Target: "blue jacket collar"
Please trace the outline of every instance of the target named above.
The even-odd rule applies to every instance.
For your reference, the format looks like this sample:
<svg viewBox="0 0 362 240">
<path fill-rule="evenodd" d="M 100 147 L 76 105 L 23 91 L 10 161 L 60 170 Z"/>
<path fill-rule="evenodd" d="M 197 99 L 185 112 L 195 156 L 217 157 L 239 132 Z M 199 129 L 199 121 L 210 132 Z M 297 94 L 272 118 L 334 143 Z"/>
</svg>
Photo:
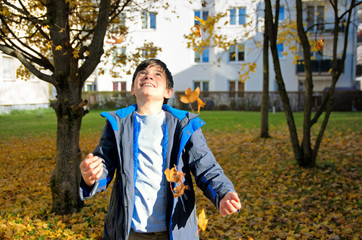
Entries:
<svg viewBox="0 0 362 240">
<path fill-rule="evenodd" d="M 170 112 L 172 115 L 180 120 L 185 119 L 183 118 L 187 117 L 188 113 L 187 111 L 179 110 L 172 107 L 170 105 L 164 104 L 162 107 L 163 110 L 166 111 Z M 133 112 L 137 109 L 137 103 L 126 108 L 123 108 L 116 111 L 116 113 L 121 119 L 127 116 Z"/>
</svg>

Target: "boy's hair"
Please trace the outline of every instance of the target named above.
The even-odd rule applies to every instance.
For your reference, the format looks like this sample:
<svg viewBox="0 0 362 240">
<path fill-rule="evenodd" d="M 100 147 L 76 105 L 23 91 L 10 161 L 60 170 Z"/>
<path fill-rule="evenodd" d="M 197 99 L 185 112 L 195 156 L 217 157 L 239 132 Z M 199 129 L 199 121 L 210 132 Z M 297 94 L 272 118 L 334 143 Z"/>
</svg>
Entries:
<svg viewBox="0 0 362 240">
<path fill-rule="evenodd" d="M 133 85 L 136 77 L 139 72 L 147 68 L 148 66 L 153 65 L 159 67 L 165 72 L 166 78 L 166 88 L 169 89 L 173 88 L 174 83 L 173 81 L 173 77 L 166 64 L 160 60 L 158 59 L 149 59 L 145 60 L 138 65 L 133 75 L 132 81 L 132 85 Z M 164 104 L 166 104 L 168 100 L 168 99 L 165 98 L 164 100 Z"/>
<path fill-rule="evenodd" d="M 138 73 L 139 72 L 147 68 L 148 66 L 153 65 L 154 65 L 161 68 L 161 69 L 165 71 L 166 77 L 166 85 L 167 89 L 173 88 L 174 82 L 173 83 L 173 78 L 171 73 L 167 67 L 167 66 L 165 63 L 158 59 L 148 59 L 146 60 L 145 60 L 138 65 L 133 75 L 132 82 L 133 85 L 135 80 L 135 79 Z"/>
</svg>

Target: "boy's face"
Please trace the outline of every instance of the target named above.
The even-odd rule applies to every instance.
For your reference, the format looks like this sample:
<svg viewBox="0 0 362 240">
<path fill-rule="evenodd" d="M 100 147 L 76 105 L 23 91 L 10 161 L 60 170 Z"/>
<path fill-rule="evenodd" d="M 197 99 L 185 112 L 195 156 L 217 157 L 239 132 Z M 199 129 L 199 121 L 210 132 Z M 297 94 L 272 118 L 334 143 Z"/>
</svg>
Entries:
<svg viewBox="0 0 362 240">
<path fill-rule="evenodd" d="M 166 84 L 166 75 L 164 70 L 156 65 L 149 65 L 146 69 L 139 71 L 136 77 L 132 86 L 131 92 L 136 96 L 137 101 L 158 101 L 163 102 L 164 98 L 170 98 L 173 93 L 173 89 L 167 89 Z"/>
</svg>

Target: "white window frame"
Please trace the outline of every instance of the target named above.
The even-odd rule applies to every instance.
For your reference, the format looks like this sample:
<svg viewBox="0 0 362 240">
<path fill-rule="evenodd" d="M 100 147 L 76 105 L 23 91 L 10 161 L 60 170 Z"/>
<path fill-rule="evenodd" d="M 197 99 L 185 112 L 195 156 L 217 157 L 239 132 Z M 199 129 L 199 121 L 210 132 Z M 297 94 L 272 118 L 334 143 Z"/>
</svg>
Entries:
<svg viewBox="0 0 362 240">
<path fill-rule="evenodd" d="M 2 58 L 2 77 L 4 81 L 11 82 L 15 82 L 16 80 L 16 69 L 14 65 L 14 58 L 12 57 L 3 55 Z"/>
<path fill-rule="evenodd" d="M 229 26 L 239 26 L 247 24 L 247 18 L 248 20 L 247 11 L 247 7 L 245 6 L 241 6 L 237 7 L 230 7 L 228 11 L 229 19 Z M 244 9 L 245 12 L 243 16 L 244 16 L 244 22 L 246 23 L 240 23 L 240 10 L 243 9 Z M 231 17 L 231 10 L 235 10 L 235 24 L 232 24 Z"/>
<path fill-rule="evenodd" d="M 147 30 L 156 30 L 157 28 L 157 13 L 155 12 L 146 11 L 142 11 L 141 14 L 141 23 L 142 29 Z M 152 27 L 152 17 L 154 20 L 154 27 Z"/>
<path fill-rule="evenodd" d="M 246 57 L 246 53 L 245 48 L 246 48 L 245 44 L 241 43 L 243 44 L 235 44 L 231 46 L 230 47 L 228 51 L 228 62 L 231 63 L 236 63 L 245 62 Z M 231 50 L 232 47 L 236 48 L 235 49 L 235 60 L 230 60 L 231 58 L 230 54 L 232 54 L 230 50 Z M 243 52 L 244 54 L 244 59 L 242 60 L 239 59 L 239 52 Z M 243 51 L 239 51 L 239 47 L 240 48 L 243 47 Z"/>
</svg>

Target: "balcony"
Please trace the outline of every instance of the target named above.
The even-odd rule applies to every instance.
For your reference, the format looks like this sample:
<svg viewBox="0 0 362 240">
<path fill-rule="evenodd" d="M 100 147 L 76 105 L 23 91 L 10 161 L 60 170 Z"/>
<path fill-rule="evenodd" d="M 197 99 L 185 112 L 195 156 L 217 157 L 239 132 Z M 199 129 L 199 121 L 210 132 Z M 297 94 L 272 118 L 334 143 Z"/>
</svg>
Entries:
<svg viewBox="0 0 362 240">
<path fill-rule="evenodd" d="M 321 60 L 311 60 L 312 73 L 316 75 L 326 75 L 330 74 L 329 72 L 332 67 L 332 63 L 333 63 L 331 59 L 323 59 Z M 296 66 L 296 72 L 298 75 L 303 74 L 305 73 L 304 62 L 304 60 L 298 60 Z M 343 62 L 342 61 L 341 59 L 337 59 L 337 65 L 339 65 Z"/>
</svg>

